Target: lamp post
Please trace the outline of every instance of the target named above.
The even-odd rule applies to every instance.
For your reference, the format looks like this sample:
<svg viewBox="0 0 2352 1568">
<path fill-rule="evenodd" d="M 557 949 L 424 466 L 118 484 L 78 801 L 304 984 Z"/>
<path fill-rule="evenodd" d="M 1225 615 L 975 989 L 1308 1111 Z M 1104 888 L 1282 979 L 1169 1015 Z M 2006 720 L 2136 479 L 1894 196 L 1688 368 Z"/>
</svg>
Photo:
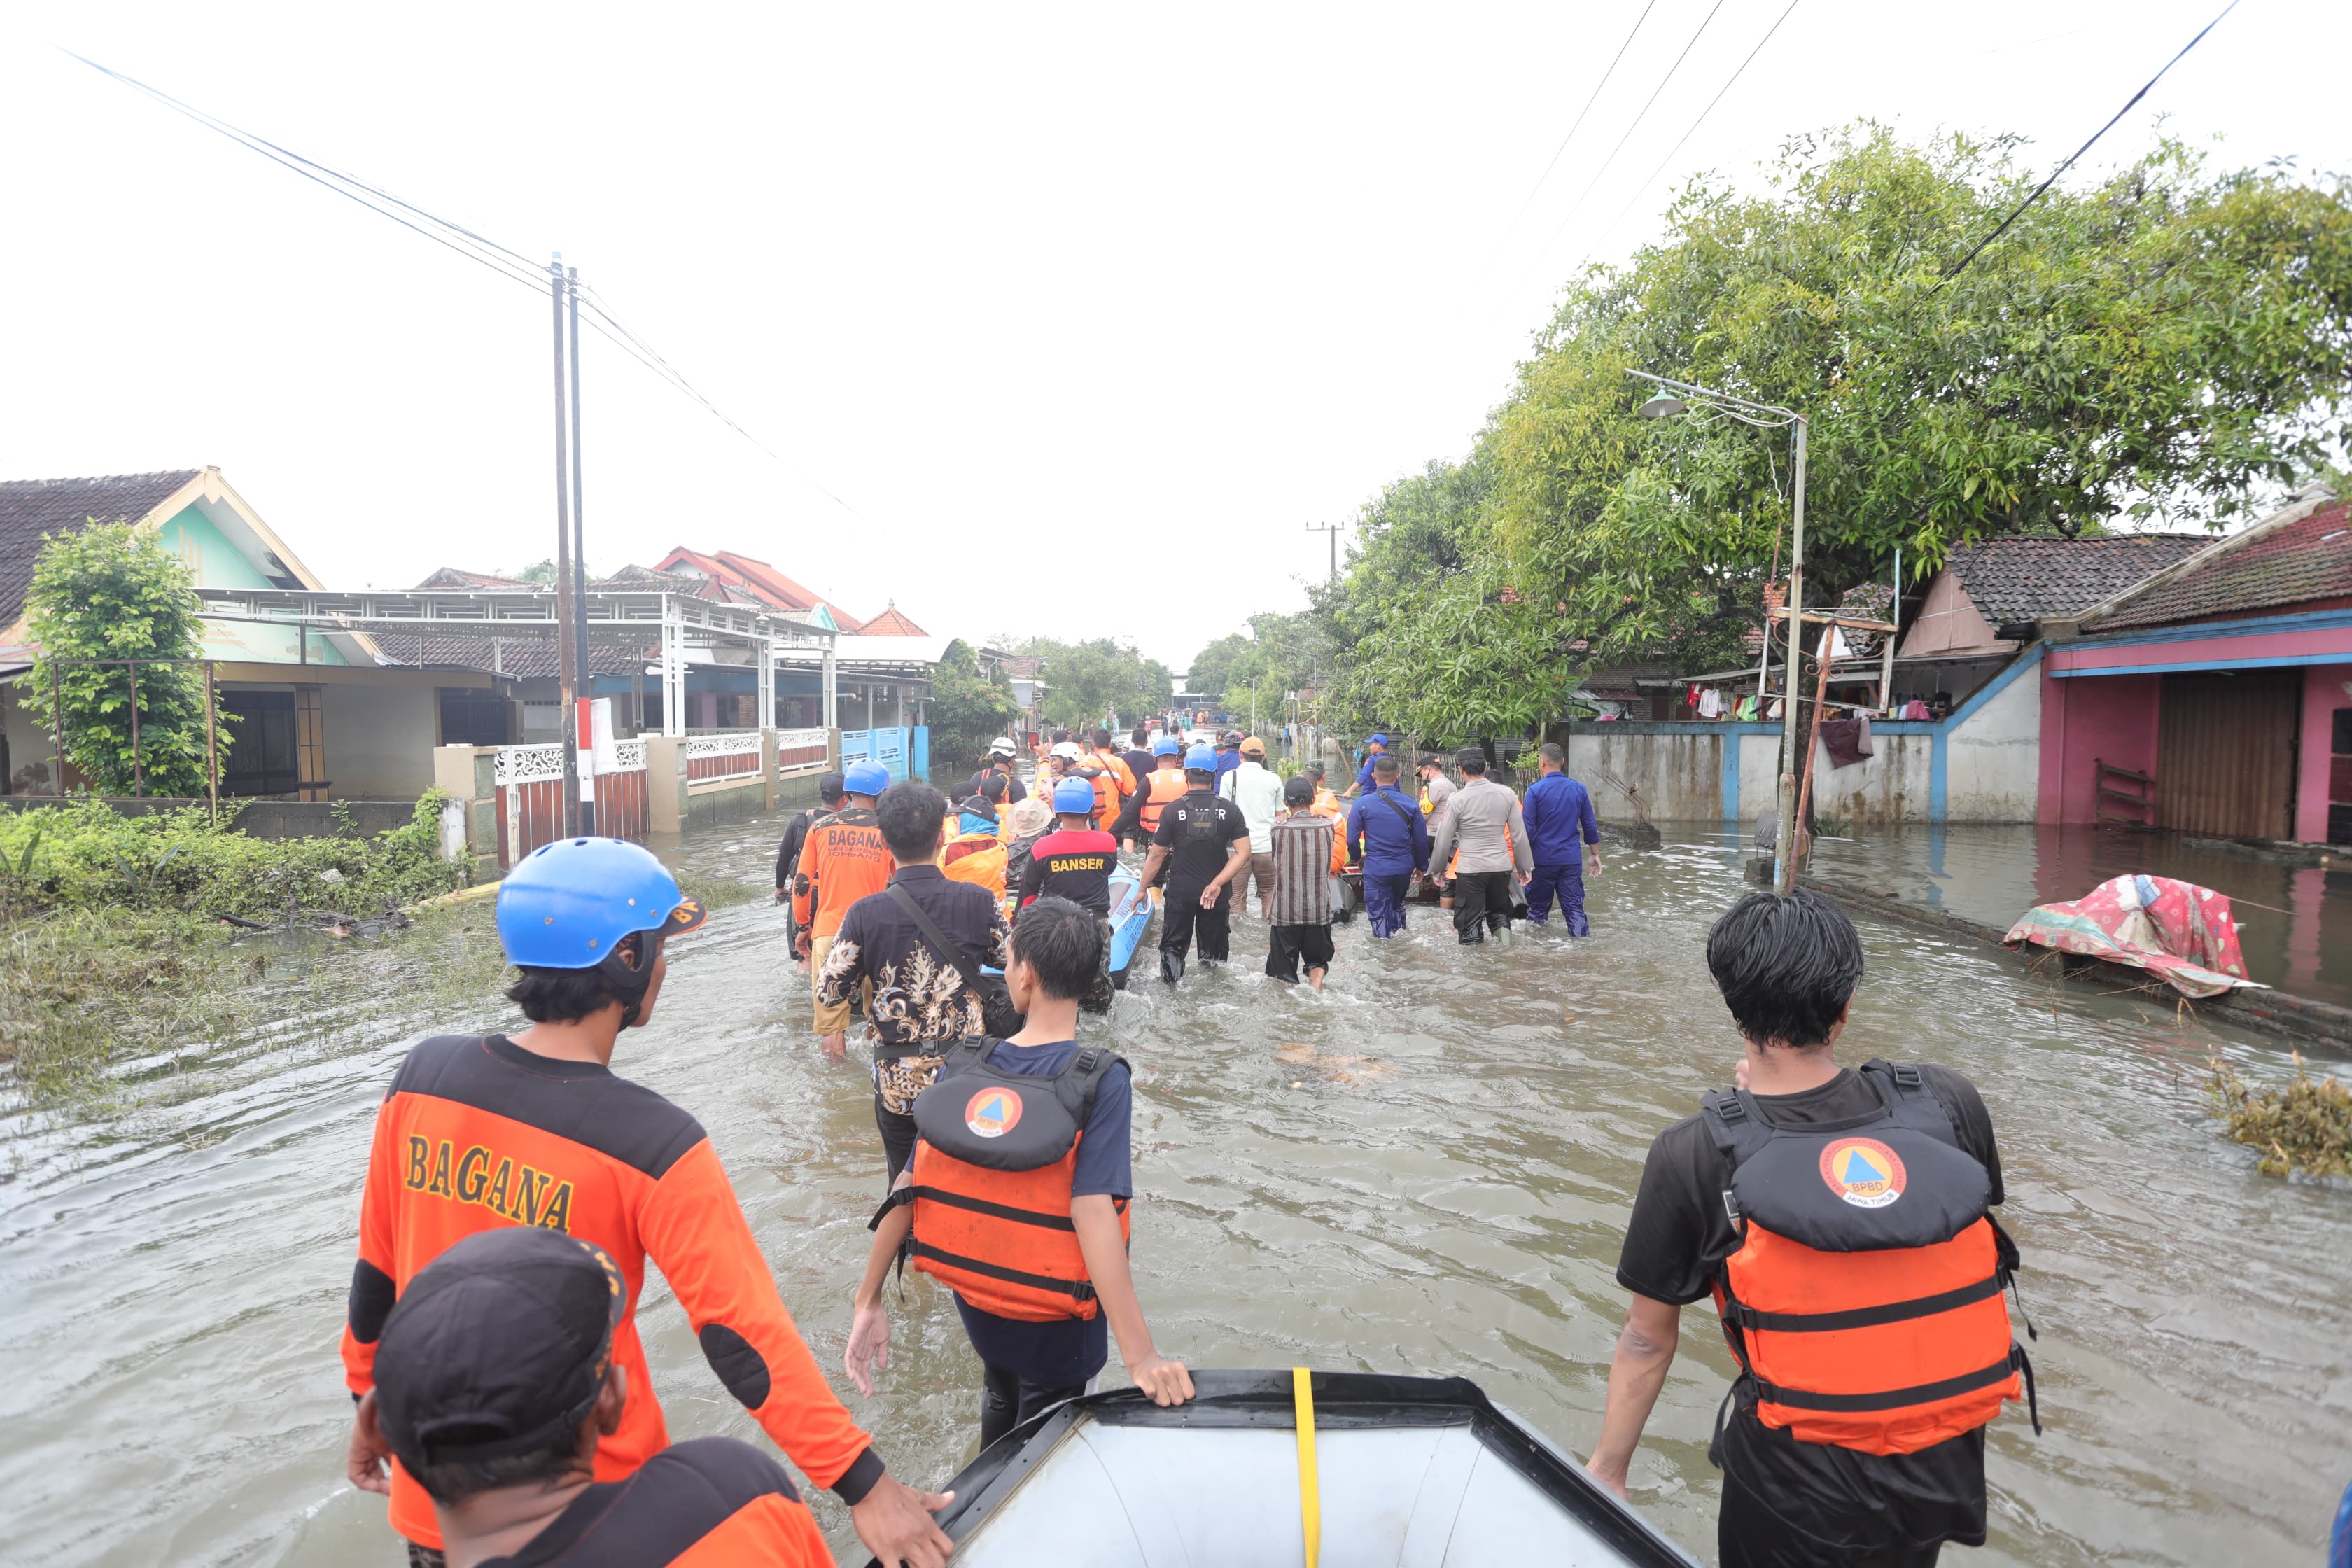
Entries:
<svg viewBox="0 0 2352 1568">
<path fill-rule="evenodd" d="M 1631 369 L 1627 374 L 1667 389 L 1647 400 L 1638 411 L 1641 417 L 1656 419 L 1680 416 L 1695 402 L 1760 428 L 1791 428 L 1793 449 L 1792 531 L 1788 602 L 1789 634 L 1784 688 L 1783 768 L 1780 775 L 1773 887 L 1783 896 L 1792 890 L 1795 874 L 1798 744 L 1799 726 L 1798 663 L 1801 646 L 1805 492 L 1808 426 L 1806 416 L 1786 407 L 1759 404 L 1714 390 Z M 1765 652 L 1769 661 L 1769 619 L 1768 615 Z"/>
</svg>

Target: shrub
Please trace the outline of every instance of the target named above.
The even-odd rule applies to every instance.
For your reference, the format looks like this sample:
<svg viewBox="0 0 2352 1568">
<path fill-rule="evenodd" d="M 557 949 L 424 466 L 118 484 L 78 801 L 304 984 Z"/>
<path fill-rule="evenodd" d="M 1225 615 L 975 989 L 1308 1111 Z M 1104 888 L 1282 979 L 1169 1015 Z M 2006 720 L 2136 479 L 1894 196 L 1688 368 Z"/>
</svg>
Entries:
<svg viewBox="0 0 2352 1568">
<path fill-rule="evenodd" d="M 2284 1175 L 2294 1170 L 2319 1176 L 2352 1176 L 2352 1089 L 2332 1076 L 2311 1077 L 2299 1052 L 2295 1053 L 2295 1078 L 2282 1089 L 2251 1089 L 2218 1054 L 2210 1058 L 2207 1093 L 2225 1120 L 2231 1138 L 2263 1152 L 2258 1167 L 2265 1174 Z"/>
</svg>

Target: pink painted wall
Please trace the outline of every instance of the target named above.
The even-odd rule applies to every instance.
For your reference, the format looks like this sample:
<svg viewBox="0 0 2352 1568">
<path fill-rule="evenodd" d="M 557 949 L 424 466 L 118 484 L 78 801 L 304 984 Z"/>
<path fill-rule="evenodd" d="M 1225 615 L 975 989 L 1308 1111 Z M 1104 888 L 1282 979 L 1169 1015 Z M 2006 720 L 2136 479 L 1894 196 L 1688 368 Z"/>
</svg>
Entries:
<svg viewBox="0 0 2352 1568">
<path fill-rule="evenodd" d="M 2043 673 L 2038 817 L 2042 824 L 2088 824 L 2097 821 L 2096 762 L 2155 774 L 2157 759 L 2160 674 L 2058 679 Z"/>
<path fill-rule="evenodd" d="M 2294 831 L 2296 840 L 2315 843 L 2326 842 L 2329 799 L 2329 781 L 2334 711 L 2352 705 L 2352 664 L 2314 665 L 2306 668 L 2299 750 Z"/>
<path fill-rule="evenodd" d="M 2060 671 L 2089 671 L 2151 666 L 2221 667 L 2247 664 L 2261 658 L 2292 663 L 2324 658 L 2352 658 L 2352 627 L 2326 627 L 2200 637 L 2182 636 L 2178 640 L 2056 645 L 2047 654 L 2048 668 Z M 2190 628 L 2168 628 L 2174 633 L 2194 631 Z"/>
</svg>

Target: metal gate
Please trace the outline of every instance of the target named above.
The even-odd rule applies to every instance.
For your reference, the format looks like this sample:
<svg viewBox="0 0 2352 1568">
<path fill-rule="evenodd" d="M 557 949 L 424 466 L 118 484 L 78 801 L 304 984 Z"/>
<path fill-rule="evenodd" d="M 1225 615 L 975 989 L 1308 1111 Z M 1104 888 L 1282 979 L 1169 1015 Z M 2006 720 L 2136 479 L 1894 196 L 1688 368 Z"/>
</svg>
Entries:
<svg viewBox="0 0 2352 1568">
<path fill-rule="evenodd" d="M 509 868 L 535 849 L 561 836 L 562 805 L 562 750 L 558 744 L 499 747 L 494 765 L 494 784 L 497 791 L 498 847 L 500 868 Z M 642 841 L 648 832 L 646 747 L 641 739 L 620 742 L 614 748 L 614 770 L 595 774 L 597 834 Z"/>
<path fill-rule="evenodd" d="M 2156 816 L 2159 826 L 2211 837 L 2292 838 L 2296 751 L 2304 679 L 2300 668 L 2166 675 L 2161 686 Z"/>
</svg>

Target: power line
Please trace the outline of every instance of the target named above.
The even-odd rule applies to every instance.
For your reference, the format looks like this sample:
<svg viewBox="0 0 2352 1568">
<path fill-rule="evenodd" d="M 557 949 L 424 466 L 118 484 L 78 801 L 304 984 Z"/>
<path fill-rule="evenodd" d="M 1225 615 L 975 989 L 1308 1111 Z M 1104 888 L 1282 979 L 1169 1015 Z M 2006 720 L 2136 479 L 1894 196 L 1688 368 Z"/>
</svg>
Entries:
<svg viewBox="0 0 2352 1568">
<path fill-rule="evenodd" d="M 2230 0 L 2230 4 L 2196 35 L 2096 132 L 2003 218 L 2000 223 L 1941 278 L 1930 292 L 1937 292 L 1963 271 L 1978 255 L 2001 237 L 2016 219 L 2152 89 L 2155 85 L 2235 8 L 2240 0 Z"/>
<path fill-rule="evenodd" d="M 519 252 L 385 191 L 261 138 L 149 85 L 68 50 L 60 51 L 101 74 L 143 93 L 170 109 L 341 196 L 541 295 L 551 287 L 549 274 Z M 728 415 L 615 315 L 591 286 L 581 284 L 591 315 L 587 324 L 656 376 L 695 402 L 767 456 L 790 468 L 782 457 Z M 867 521 L 849 502 L 800 473 L 803 481 L 861 521 Z"/>
<path fill-rule="evenodd" d="M 1647 4 L 1562 141 L 1504 232 L 1503 239 L 1507 240 L 1524 216 L 1562 154 L 1579 130 L 1656 3 L 1650 0 Z"/>
<path fill-rule="evenodd" d="M 1546 249 L 1558 241 L 1627 142 L 1679 68 L 1722 6 L 1724 0 L 1716 0 L 1716 3 L 1627 129 L 1584 191 L 1546 243 Z"/>
<path fill-rule="evenodd" d="M 1617 226 L 1729 90 L 1801 1 L 1790 0 L 1790 4 L 1728 79 L 1656 166 L 1636 187 L 1633 195 L 1596 240 L 1596 245 Z"/>
</svg>

